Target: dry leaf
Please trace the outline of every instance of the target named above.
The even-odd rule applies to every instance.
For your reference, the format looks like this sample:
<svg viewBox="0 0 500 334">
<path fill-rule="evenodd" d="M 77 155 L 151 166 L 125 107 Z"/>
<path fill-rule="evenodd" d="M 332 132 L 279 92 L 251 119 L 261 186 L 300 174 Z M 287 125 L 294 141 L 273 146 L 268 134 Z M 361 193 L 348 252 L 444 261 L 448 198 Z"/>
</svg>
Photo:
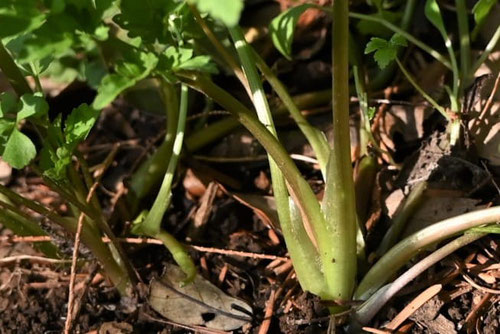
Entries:
<svg viewBox="0 0 500 334">
<path fill-rule="evenodd" d="M 190 326 L 197 325 L 203 325 L 209 328 L 227 331 L 236 329 L 251 321 L 252 321 L 252 309 L 248 304 L 238 299 L 227 295 L 214 285 L 199 275 L 198 274 L 193 282 L 185 286 L 181 286 L 185 276 L 178 266 L 170 265 L 159 280 L 152 280 L 150 286 L 150 291 L 149 302 L 152 308 L 165 317 L 172 321 Z"/>
</svg>

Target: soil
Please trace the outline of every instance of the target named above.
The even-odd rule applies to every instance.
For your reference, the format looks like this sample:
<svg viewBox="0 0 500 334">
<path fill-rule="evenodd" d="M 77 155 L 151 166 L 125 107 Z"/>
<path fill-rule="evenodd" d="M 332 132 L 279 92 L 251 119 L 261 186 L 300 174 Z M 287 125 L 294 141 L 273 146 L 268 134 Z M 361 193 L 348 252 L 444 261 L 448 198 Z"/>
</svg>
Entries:
<svg viewBox="0 0 500 334">
<path fill-rule="evenodd" d="M 272 193 L 267 162 L 261 157 L 265 152 L 245 130 L 237 129 L 226 137 L 197 152 L 191 152 L 182 157 L 174 189 L 172 205 L 165 218 L 163 227 L 186 244 L 211 248 L 189 250 L 201 274 L 227 294 L 247 302 L 253 310 L 253 321 L 234 332 L 239 333 L 260 333 L 264 323 L 269 322 L 267 333 L 311 333 L 344 332 L 347 316 L 331 320 L 328 316 L 328 305 L 312 295 L 302 291 L 293 274 L 290 263 L 214 252 L 231 250 L 281 257 L 288 255 L 273 212 L 267 203 L 264 209 L 255 209 Z M 407 195 L 419 180 L 429 180 L 429 195 L 432 201 L 455 200 L 455 209 L 463 213 L 471 208 L 459 208 L 459 198 L 473 199 L 478 206 L 498 205 L 500 201 L 498 166 L 490 165 L 486 157 L 480 156 L 473 140 L 454 152 L 446 151 L 444 120 L 427 109 L 420 108 L 422 102 L 400 77 L 389 84 L 394 93 L 374 92 L 374 97 L 408 102 L 402 115 L 397 103 L 379 104 L 375 120 L 380 126 L 374 130 L 384 133 L 385 147 L 396 159 L 397 167 L 389 164 L 386 156 L 379 159 L 380 167 L 369 204 L 367 253 L 372 255 L 391 221 L 391 207 L 396 208 L 402 202 L 389 195 L 397 191 Z M 423 291 L 434 284 L 442 284 L 442 290 L 406 319 L 397 333 L 480 333 L 491 334 L 500 332 L 500 299 L 497 288 L 500 284 L 500 238 L 493 234 L 467 246 L 433 266 L 403 290 L 377 314 L 366 330 L 381 328 L 392 320 Z M 191 333 L 201 329 L 179 325 L 164 318 L 151 308 L 147 300 L 148 284 L 152 278 L 161 276 L 165 266 L 172 265 L 173 259 L 163 246 L 156 245 L 123 244 L 141 282 L 135 299 L 121 299 L 115 288 L 103 277 L 95 260 L 85 246 L 80 247 L 80 258 L 84 260 L 77 277 L 80 310 L 72 325 L 74 333 Z M 36 257 L 43 256 L 33 243 L 9 241 L 13 233 L 0 225 L 0 260 L 22 255 L 31 258 L 10 262 L 0 262 L 0 333 L 62 333 L 66 319 L 70 267 L 68 263 L 48 263 Z M 137 167 L 163 139 L 166 118 L 137 108 L 123 97 L 104 110 L 98 125 L 80 148 L 90 167 L 102 163 L 116 142 L 121 144 L 112 167 L 108 169 L 97 192 L 99 200 L 116 234 L 123 237 L 128 236 L 132 217 L 125 194 L 130 176 Z M 264 46 L 263 50 L 274 60 L 281 77 L 294 94 L 328 88 L 330 84 L 328 19 L 318 13 L 316 24 L 302 23 L 300 35 L 305 37 L 296 50 L 298 56 L 294 63 L 286 64 Z M 33 171 L 15 171 L 6 179 L 10 188 L 63 214 L 68 211 L 65 202 L 48 188 Z M 84 85 L 77 83 L 62 91 L 51 103 L 53 110 L 92 100 L 94 92 Z M 311 150 L 288 119 L 278 121 L 280 131 L 291 153 L 308 156 Z M 73 238 L 38 216 L 67 260 L 72 258 Z M 320 172 L 315 164 L 298 162 L 299 167 L 320 197 L 323 189 Z M 314 124 L 331 124 L 330 113 L 326 105 L 308 112 Z M 191 115 L 202 109 L 202 96 L 195 96 Z M 155 191 L 140 204 L 141 209 L 151 207 Z M 353 125 L 359 120 L 357 104 L 352 104 Z M 271 315 L 265 313 L 271 296 L 276 297 Z M 246 157 L 246 162 L 228 162 L 221 159 L 237 158 Z M 353 134 L 353 159 L 359 146 Z M 216 81 L 231 84 L 222 74 Z M 447 216 L 440 208 L 433 216 Z M 244 195 L 258 195 L 258 202 Z M 196 119 L 190 122 L 191 131 L 196 127 Z"/>
</svg>

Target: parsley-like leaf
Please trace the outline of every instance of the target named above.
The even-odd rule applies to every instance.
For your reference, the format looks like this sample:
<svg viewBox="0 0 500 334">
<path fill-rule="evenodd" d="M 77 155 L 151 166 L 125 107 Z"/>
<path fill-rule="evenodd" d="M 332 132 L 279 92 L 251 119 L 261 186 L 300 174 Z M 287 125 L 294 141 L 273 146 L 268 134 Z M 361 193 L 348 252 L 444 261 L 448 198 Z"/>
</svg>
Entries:
<svg viewBox="0 0 500 334">
<path fill-rule="evenodd" d="M 396 59 L 399 47 L 403 47 L 407 46 L 407 43 L 403 36 L 396 34 L 388 41 L 377 37 L 373 37 L 366 46 L 365 50 L 365 54 L 375 52 L 374 58 L 381 69 L 385 68 L 390 62 Z"/>
<path fill-rule="evenodd" d="M 18 122 L 29 117 L 41 117 L 47 115 L 49 107 L 42 94 L 38 92 L 34 94 L 26 94 L 21 97 L 20 102 L 20 108 L 17 114 L 17 122 Z"/>
</svg>

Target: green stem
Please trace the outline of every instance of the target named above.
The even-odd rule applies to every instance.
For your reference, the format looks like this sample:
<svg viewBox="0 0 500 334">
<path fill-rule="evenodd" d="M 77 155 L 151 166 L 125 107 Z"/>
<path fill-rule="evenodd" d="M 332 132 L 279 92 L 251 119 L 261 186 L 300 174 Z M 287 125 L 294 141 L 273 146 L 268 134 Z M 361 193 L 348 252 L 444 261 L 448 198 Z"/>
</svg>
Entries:
<svg viewBox="0 0 500 334">
<path fill-rule="evenodd" d="M 175 136 L 170 159 L 160 190 L 149 213 L 136 231 L 158 238 L 162 240 L 167 249 L 171 252 L 176 262 L 187 276 L 185 283 L 192 281 L 196 274 L 196 268 L 192 260 L 183 247 L 175 238 L 165 231 L 161 230 L 161 224 L 163 217 L 171 202 L 171 189 L 174 176 L 177 168 L 177 163 L 182 149 L 188 106 L 188 87 L 185 85 L 181 85 L 181 96 L 180 100 L 178 122 L 176 126 Z"/>
<path fill-rule="evenodd" d="M 198 130 L 187 137 L 185 141 L 186 146 L 189 151 L 194 152 L 198 150 L 229 133 L 240 125 L 237 119 L 232 117 L 228 117 L 221 120 L 214 122 L 206 127 Z M 321 91 L 306 93 L 295 96 L 292 99 L 299 109 L 303 109 L 312 108 L 326 104 L 331 101 L 331 89 Z M 288 111 L 284 105 L 280 105 L 272 114 L 276 116 L 286 114 Z"/>
<path fill-rule="evenodd" d="M 326 169 L 326 165 L 328 161 L 329 149 L 328 143 L 324 134 L 319 130 L 311 125 L 302 114 L 286 88 L 261 57 L 253 50 L 252 51 L 257 65 L 266 79 L 280 98 L 284 105 L 288 110 L 302 132 L 311 145 L 316 155 L 318 162 L 323 173 L 325 176 Z"/>
<path fill-rule="evenodd" d="M 402 64 L 398 58 L 396 58 L 396 61 L 401 71 L 404 75 L 406 78 L 419 93 L 437 110 L 449 121 L 450 120 L 450 116 L 446 113 L 445 109 L 441 106 L 429 95 L 419 86 L 415 80 Z"/>
<path fill-rule="evenodd" d="M 0 40 L 0 67 L 1 71 L 5 74 L 15 91 L 18 96 L 21 96 L 25 94 L 32 93 L 31 89 L 25 78 L 13 60 L 11 56 L 4 46 Z"/>
<path fill-rule="evenodd" d="M 259 120 L 255 117 L 253 113 L 240 102 L 227 92 L 216 85 L 206 77 L 193 73 L 184 72 L 179 74 L 182 75 L 181 79 L 193 88 L 205 94 L 235 116 L 241 124 L 247 128 L 255 137 L 271 156 L 277 164 L 287 182 L 290 195 L 299 208 L 304 224 L 308 226 L 314 227 L 315 236 L 319 244 L 318 235 L 323 239 L 328 239 L 327 242 L 331 246 L 331 241 L 328 237 L 329 233 L 326 229 L 326 223 L 315 195 L 308 183 L 302 177 L 299 171 L 284 148 Z M 330 262 L 333 257 L 329 257 Z M 310 258 L 311 263 L 315 263 Z"/>
<path fill-rule="evenodd" d="M 227 64 L 244 87 L 249 95 L 251 97 L 251 91 L 247 79 L 238 63 L 231 53 L 227 50 L 203 19 L 197 9 L 194 5 L 188 3 L 189 6 L 194 15 L 196 20 L 204 32 L 205 34 L 217 51 L 222 57 Z"/>
<path fill-rule="evenodd" d="M 274 159 L 268 154 L 273 190 L 280 222 L 285 239 L 288 248 L 300 283 L 304 290 L 320 295 L 324 293 L 323 277 L 318 266 L 311 264 L 311 259 L 317 258 L 317 252 L 306 231 L 299 219 L 292 219 L 288 192 L 283 174 Z M 255 54 L 246 42 L 240 28 L 236 27 L 228 28 L 241 61 L 244 72 L 248 80 L 253 97 L 253 102 L 260 122 L 265 125 L 274 138 L 277 138 L 277 132 L 274 125 L 271 113 L 262 85 L 260 77 L 255 66 Z M 295 213 L 294 217 L 301 217 Z"/>
<path fill-rule="evenodd" d="M 137 207 L 137 200 L 145 197 L 159 182 L 162 176 L 165 174 L 173 147 L 177 125 L 177 113 L 179 109 L 179 104 L 177 94 L 173 85 L 162 82 L 161 86 L 162 94 L 162 98 L 165 106 L 167 119 L 167 131 L 165 139 L 158 149 L 154 152 L 152 156 L 143 163 L 131 178 L 130 183 L 131 194 L 129 198 L 133 205 Z"/>
<path fill-rule="evenodd" d="M 182 148 L 187 112 L 188 87 L 182 84 L 181 91 L 181 97 L 180 101 L 178 122 L 176 126 L 174 142 L 173 144 L 171 157 L 162 183 L 158 194 L 147 217 L 141 225 L 141 230 L 148 235 L 154 235 L 160 232 L 162 219 L 166 211 L 170 204 L 171 198 L 171 188 L 176 169 L 177 169 L 177 162 Z"/>
<path fill-rule="evenodd" d="M 467 233 L 462 236 L 455 239 L 426 257 L 413 266 L 403 274 L 399 276 L 396 280 L 388 285 L 381 288 L 374 294 L 360 307 L 356 311 L 354 318 L 360 325 L 367 325 L 370 321 L 387 302 L 409 283 L 426 270 L 435 264 L 459 249 L 487 235 L 482 233 Z"/>
<path fill-rule="evenodd" d="M 409 218 L 413 215 L 420 205 L 424 197 L 424 193 L 427 187 L 427 182 L 423 181 L 418 184 L 413 188 L 408 197 L 405 201 L 400 211 L 396 213 L 396 215 L 391 226 L 386 233 L 382 241 L 376 251 L 377 255 L 381 256 L 387 252 L 397 241 L 404 229 Z"/>
<path fill-rule="evenodd" d="M 404 265 L 414 256 L 431 245 L 471 228 L 500 221 L 500 206 L 474 211 L 441 221 L 419 231 L 401 241 L 389 250 L 370 270 L 365 276 L 359 285 L 355 293 L 355 300 L 366 300 L 380 288 L 384 284 Z"/>
<path fill-rule="evenodd" d="M 500 25 L 496 30 L 494 34 L 488 43 L 485 49 L 481 55 L 476 61 L 471 68 L 470 75 L 473 75 L 477 70 L 486 60 L 493 50 L 494 50 L 500 39 Z"/>
<path fill-rule="evenodd" d="M 394 32 L 399 34 L 412 43 L 420 48 L 425 51 L 448 68 L 453 70 L 452 66 L 449 60 L 444 57 L 443 55 L 436 51 L 431 47 L 419 40 L 409 33 L 387 21 L 382 18 L 358 13 L 350 12 L 349 15 L 352 18 L 360 19 L 378 23 L 383 25 Z"/>
<path fill-rule="evenodd" d="M 470 42 L 469 27 L 467 9 L 465 0 L 455 0 L 457 12 L 458 26 L 460 41 L 460 60 L 461 66 L 460 70 L 461 72 L 460 85 L 457 98 L 459 99 L 461 98 L 464 87 L 468 83 L 465 81 L 469 76 L 469 68 L 471 59 L 470 52 Z"/>
<path fill-rule="evenodd" d="M 321 252 L 325 252 L 326 247 L 331 248 L 329 257 L 322 256 L 325 277 L 328 290 L 334 297 L 345 301 L 350 300 L 354 289 L 357 268 L 356 243 L 357 219 L 350 146 L 349 111 L 349 61 L 348 54 L 349 32 L 349 1 L 333 1 L 332 40 L 332 98 L 333 120 L 333 146 L 328 163 L 323 210 L 328 225 L 326 229 L 328 233 L 319 239 L 325 239 L 326 244 L 319 242 Z M 338 312 L 339 308 L 330 311 Z"/>
</svg>

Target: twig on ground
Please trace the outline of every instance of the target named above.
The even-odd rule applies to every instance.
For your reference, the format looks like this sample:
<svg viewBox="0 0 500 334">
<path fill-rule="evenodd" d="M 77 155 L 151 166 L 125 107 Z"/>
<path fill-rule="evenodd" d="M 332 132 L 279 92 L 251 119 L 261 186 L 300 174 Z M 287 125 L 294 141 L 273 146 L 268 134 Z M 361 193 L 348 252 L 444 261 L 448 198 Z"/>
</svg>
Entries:
<svg viewBox="0 0 500 334">
<path fill-rule="evenodd" d="M 13 263 L 18 263 L 24 260 L 27 260 L 34 263 L 56 264 L 63 264 L 72 262 L 70 260 L 58 259 L 48 258 L 39 256 L 23 255 L 16 255 L 18 256 L 13 256 L 7 257 L 0 259 L 0 266 L 5 265 L 7 265 Z"/>
<path fill-rule="evenodd" d="M 269 297 L 266 303 L 265 313 L 264 314 L 264 318 L 259 329 L 258 334 L 267 334 L 271 324 L 271 320 L 274 309 L 274 305 L 276 300 L 276 290 L 272 289 Z"/>
</svg>

